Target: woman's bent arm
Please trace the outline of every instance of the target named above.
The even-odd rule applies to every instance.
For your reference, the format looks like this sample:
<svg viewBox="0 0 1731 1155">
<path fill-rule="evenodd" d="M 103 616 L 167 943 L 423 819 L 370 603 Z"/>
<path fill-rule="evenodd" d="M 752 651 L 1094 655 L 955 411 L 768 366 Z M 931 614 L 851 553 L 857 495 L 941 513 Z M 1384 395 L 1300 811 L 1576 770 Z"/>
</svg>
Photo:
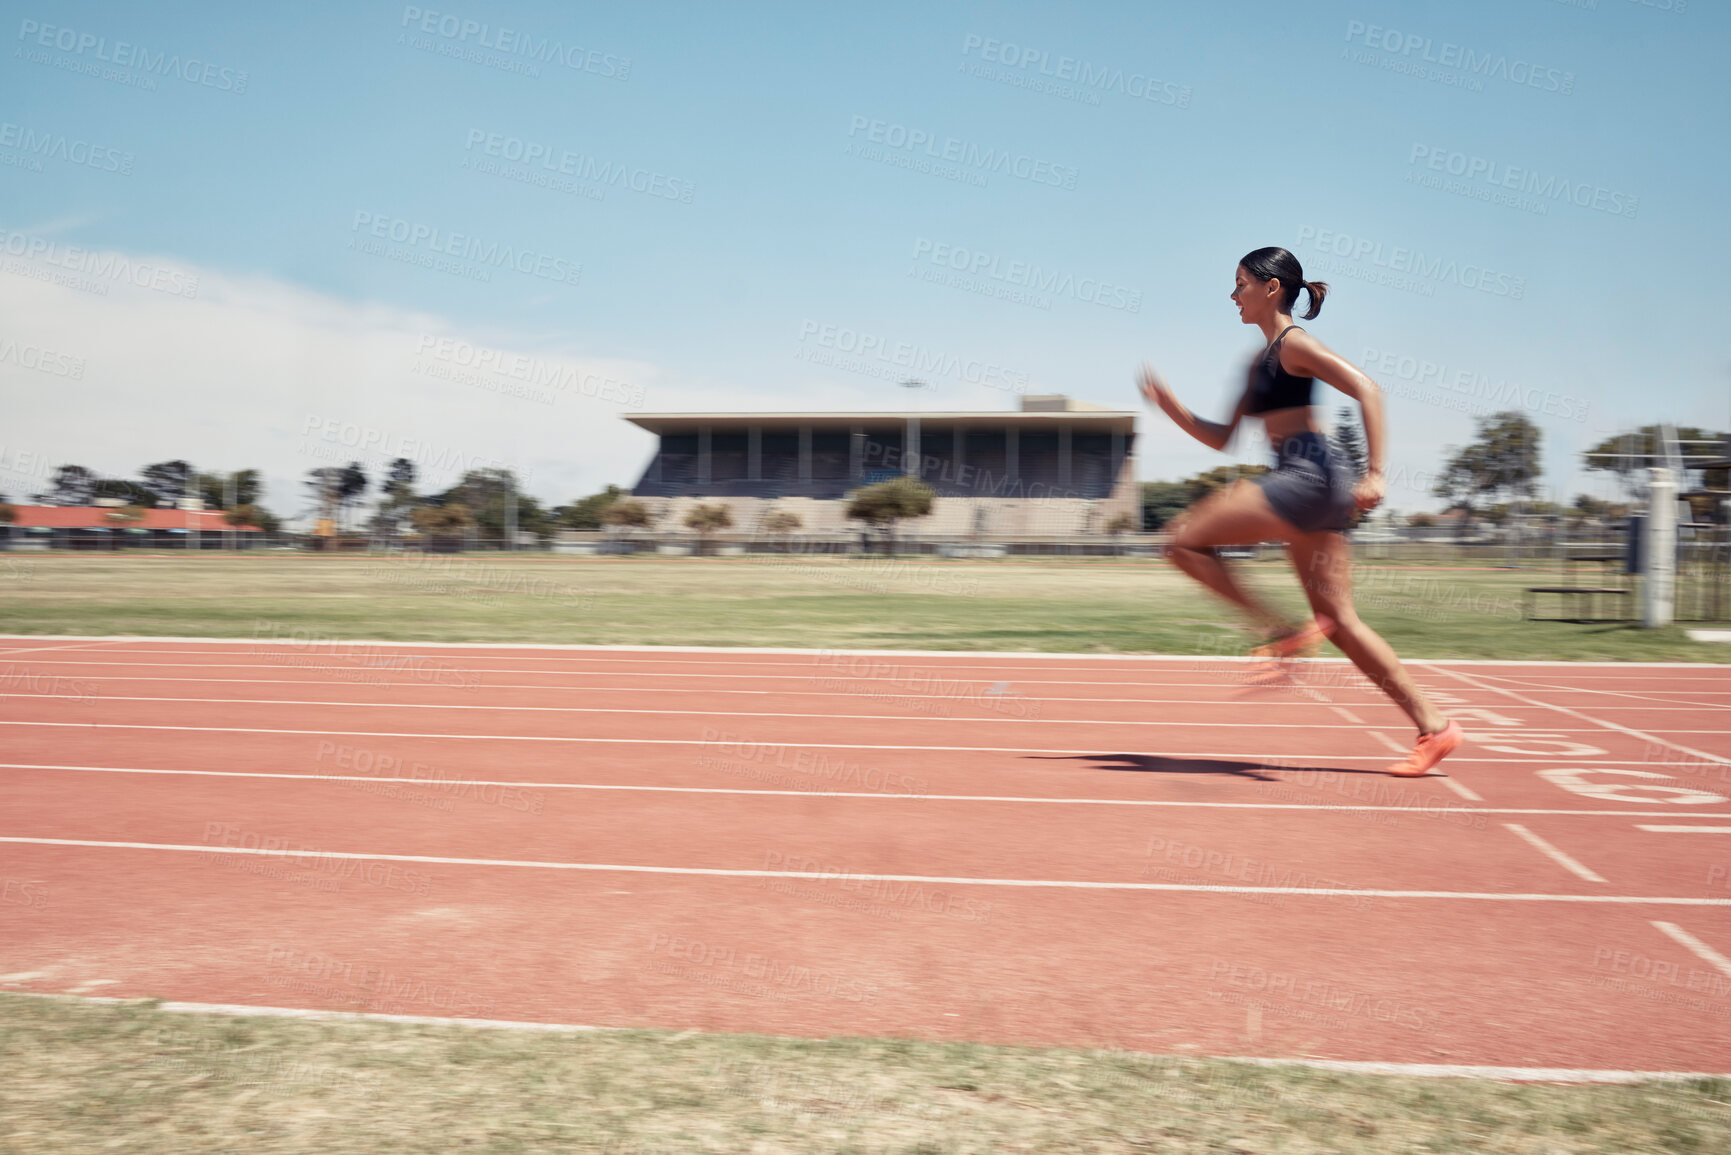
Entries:
<svg viewBox="0 0 1731 1155">
<path fill-rule="evenodd" d="M 1224 450 L 1229 443 L 1245 412 L 1248 400 L 1248 388 L 1235 407 L 1231 420 L 1227 423 L 1217 423 L 1198 418 L 1179 402 L 1161 377 L 1149 366 L 1144 363 L 1139 376 L 1139 386 L 1144 397 L 1161 408 L 1181 430 L 1211 449 Z"/>
</svg>

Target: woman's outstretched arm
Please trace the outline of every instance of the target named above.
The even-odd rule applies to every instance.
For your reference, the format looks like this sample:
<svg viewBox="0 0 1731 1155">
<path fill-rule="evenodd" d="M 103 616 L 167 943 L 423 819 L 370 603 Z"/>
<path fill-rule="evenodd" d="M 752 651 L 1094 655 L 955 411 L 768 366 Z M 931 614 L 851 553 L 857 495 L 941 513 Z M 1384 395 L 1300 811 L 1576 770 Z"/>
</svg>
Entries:
<svg viewBox="0 0 1731 1155">
<path fill-rule="evenodd" d="M 1380 503 L 1385 494 L 1385 421 L 1381 388 L 1360 370 L 1301 329 L 1286 340 L 1281 353 L 1282 364 L 1291 373 L 1319 378 L 1359 403 L 1363 418 L 1367 459 L 1366 473 L 1353 491 L 1361 510 L 1368 511 Z"/>
<path fill-rule="evenodd" d="M 1143 397 L 1164 411 L 1180 429 L 1208 447 L 1217 450 L 1225 450 L 1244 415 L 1248 401 L 1248 387 L 1236 406 L 1229 422 L 1224 424 L 1198 418 L 1179 402 L 1159 374 L 1145 362 L 1139 371 L 1138 384 Z"/>
</svg>

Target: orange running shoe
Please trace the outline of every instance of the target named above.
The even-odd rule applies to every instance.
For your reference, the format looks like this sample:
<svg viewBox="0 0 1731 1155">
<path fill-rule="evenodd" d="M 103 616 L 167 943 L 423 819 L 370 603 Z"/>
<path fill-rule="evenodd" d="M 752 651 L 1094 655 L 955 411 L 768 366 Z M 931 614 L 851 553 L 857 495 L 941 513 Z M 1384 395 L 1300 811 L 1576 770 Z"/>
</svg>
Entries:
<svg viewBox="0 0 1731 1155">
<path fill-rule="evenodd" d="M 1413 751 L 1406 759 L 1387 768 L 1387 773 L 1397 776 L 1412 777 L 1424 776 L 1442 760 L 1457 749 L 1464 739 L 1464 733 L 1456 722 L 1450 721 L 1443 730 L 1420 736 Z"/>
<path fill-rule="evenodd" d="M 1253 650 L 1251 656 L 1262 659 L 1278 661 L 1312 656 L 1319 650 L 1322 642 L 1331 637 L 1336 624 L 1325 615 L 1317 615 L 1315 619 L 1290 633 L 1275 638 Z"/>
<path fill-rule="evenodd" d="M 1335 626 L 1334 620 L 1319 614 L 1315 619 L 1290 633 L 1274 638 L 1251 651 L 1251 657 L 1260 659 L 1244 676 L 1244 685 L 1255 687 L 1296 685 L 1293 659 L 1313 656 L 1320 648 L 1323 641 L 1332 636 Z"/>
</svg>

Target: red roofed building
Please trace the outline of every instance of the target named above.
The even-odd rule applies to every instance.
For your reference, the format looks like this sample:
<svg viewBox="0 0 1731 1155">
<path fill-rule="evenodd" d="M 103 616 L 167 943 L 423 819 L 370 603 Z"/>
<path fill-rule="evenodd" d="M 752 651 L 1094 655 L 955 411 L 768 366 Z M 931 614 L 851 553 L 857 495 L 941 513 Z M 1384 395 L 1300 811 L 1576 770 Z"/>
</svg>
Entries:
<svg viewBox="0 0 1731 1155">
<path fill-rule="evenodd" d="M 0 548 L 25 549 L 67 548 L 105 550 L 120 548 L 192 548 L 229 543 L 242 547 L 269 542 L 258 527 L 229 525 L 222 511 L 188 510 L 164 508 L 138 509 L 143 515 L 139 520 L 118 520 L 112 517 L 119 507 L 101 506 L 13 505 L 14 519 L 10 526 L 0 523 Z"/>
<path fill-rule="evenodd" d="M 166 531 L 180 530 L 221 531 L 236 529 L 246 532 L 261 532 L 254 526 L 232 526 L 225 522 L 223 511 L 191 511 L 176 509 L 143 509 L 144 517 L 138 521 L 122 521 L 111 518 L 117 508 L 90 506 L 15 505 L 14 529 L 38 528 L 57 529 L 136 529 Z"/>
</svg>

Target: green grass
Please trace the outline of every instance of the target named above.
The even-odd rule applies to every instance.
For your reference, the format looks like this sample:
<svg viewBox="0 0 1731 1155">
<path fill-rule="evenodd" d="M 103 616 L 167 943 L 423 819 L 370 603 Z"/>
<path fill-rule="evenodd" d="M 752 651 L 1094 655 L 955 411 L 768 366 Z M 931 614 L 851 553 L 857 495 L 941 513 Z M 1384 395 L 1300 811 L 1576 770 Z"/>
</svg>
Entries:
<svg viewBox="0 0 1731 1155">
<path fill-rule="evenodd" d="M 322 1155 L 568 1152 L 922 1153 L 1093 1152 L 1377 1153 L 1458 1152 L 1558 1155 L 1731 1151 L 1731 1082 L 1712 1080 L 1616 1086 L 1521 1085 L 1472 1080 L 1347 1075 L 1308 1069 L 1095 1051 L 858 1039 L 810 1040 L 637 1031 L 551 1034 L 477 1028 L 169 1014 L 142 1003 L 111 1006 L 0 995 L 0 1152 L 39 1155 L 92 1151 Z"/>
<path fill-rule="evenodd" d="M 497 555 L 422 560 L 273 554 L 235 556 L 14 554 L 0 560 L 0 633 L 276 637 L 298 631 L 321 638 L 612 644 L 1192 653 L 1234 652 L 1247 643 L 1236 616 L 1163 563 L 1125 560 L 935 562 L 917 559 L 788 560 L 508 557 Z M 1582 624 L 1520 620 L 1522 589 L 1551 580 L 1549 572 L 1379 566 L 1370 562 L 1356 574 L 1361 615 L 1406 657 L 1726 661 L 1731 649 L 1690 641 L 1680 627 L 1649 631 L 1626 624 Z M 1303 605 L 1291 570 L 1276 562 L 1246 566 L 1250 582 L 1295 614 Z"/>
<path fill-rule="evenodd" d="M 245 637 L 293 634 L 394 640 L 1187 653 L 1230 652 L 1242 640 L 1237 617 L 1164 564 L 1132 561 L 936 563 L 917 559 L 792 560 L 479 557 L 416 559 L 277 555 L 191 556 L 12 555 L 0 571 L 0 632 Z M 1726 650 L 1689 640 L 1680 627 L 1649 632 L 1629 625 L 1521 621 L 1523 587 L 1546 580 L 1533 572 L 1363 566 L 1357 576 L 1360 614 L 1405 656 L 1583 660 L 1726 660 Z M 1251 583 L 1295 614 L 1303 604 L 1291 571 L 1274 562 L 1245 567 Z"/>
</svg>

